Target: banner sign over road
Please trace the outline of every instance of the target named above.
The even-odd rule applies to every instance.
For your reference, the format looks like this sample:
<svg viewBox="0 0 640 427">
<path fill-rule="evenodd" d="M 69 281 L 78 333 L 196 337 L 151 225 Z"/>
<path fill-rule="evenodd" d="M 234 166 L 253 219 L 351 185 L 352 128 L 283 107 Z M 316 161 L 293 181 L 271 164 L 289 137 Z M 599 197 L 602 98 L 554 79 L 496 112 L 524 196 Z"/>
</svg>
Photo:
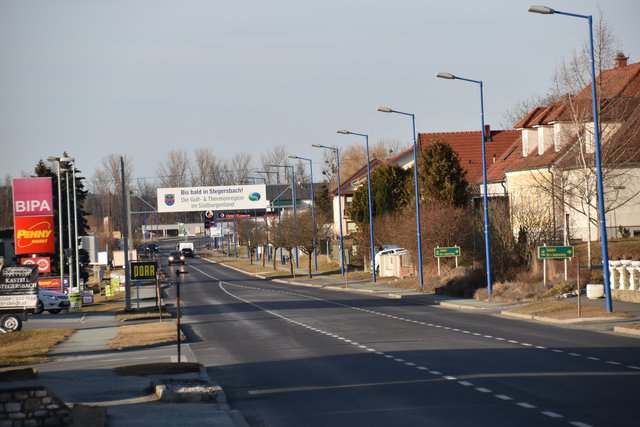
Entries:
<svg viewBox="0 0 640 427">
<path fill-rule="evenodd" d="M 167 212 L 212 211 L 221 211 L 255 209 L 266 209 L 269 203 L 266 197 L 266 185 L 239 185 L 237 186 L 197 187 L 157 188 L 157 200 L 158 212 Z"/>
</svg>

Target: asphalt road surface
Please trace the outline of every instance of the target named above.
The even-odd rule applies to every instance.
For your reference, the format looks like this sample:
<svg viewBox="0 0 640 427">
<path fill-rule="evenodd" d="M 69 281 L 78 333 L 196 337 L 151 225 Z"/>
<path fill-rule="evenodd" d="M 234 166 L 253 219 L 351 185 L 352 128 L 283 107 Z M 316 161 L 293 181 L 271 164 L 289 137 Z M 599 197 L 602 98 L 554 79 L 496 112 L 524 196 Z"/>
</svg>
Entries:
<svg viewBox="0 0 640 427">
<path fill-rule="evenodd" d="M 279 284 L 254 278 L 199 259 L 188 260 L 186 265 L 167 268 L 169 275 L 182 268 L 190 273 L 182 276 L 181 292 L 184 328 L 194 353 L 226 391 L 231 407 L 241 411 L 251 426 L 535 426 L 638 426 L 638 401 L 640 394 L 640 340 L 618 336 L 525 322 L 484 314 L 470 313 L 359 294 Z"/>
</svg>

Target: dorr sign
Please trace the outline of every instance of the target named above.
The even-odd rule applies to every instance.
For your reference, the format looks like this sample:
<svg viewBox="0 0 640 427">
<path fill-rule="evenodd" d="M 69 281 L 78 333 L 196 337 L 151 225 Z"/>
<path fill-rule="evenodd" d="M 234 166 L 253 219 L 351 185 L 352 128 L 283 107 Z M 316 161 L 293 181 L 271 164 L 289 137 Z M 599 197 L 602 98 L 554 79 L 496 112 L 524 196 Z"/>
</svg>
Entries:
<svg viewBox="0 0 640 427">
<path fill-rule="evenodd" d="M 140 261 L 136 262 L 131 262 L 131 281 L 155 280 L 157 273 L 158 269 L 158 265 L 156 261 Z"/>
</svg>

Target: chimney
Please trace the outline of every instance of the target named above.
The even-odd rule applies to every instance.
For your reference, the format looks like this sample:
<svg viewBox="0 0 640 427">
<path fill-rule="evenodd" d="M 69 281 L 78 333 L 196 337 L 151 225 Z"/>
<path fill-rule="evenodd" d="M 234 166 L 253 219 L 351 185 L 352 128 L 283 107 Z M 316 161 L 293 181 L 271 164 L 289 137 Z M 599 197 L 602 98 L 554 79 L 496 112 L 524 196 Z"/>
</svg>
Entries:
<svg viewBox="0 0 640 427">
<path fill-rule="evenodd" d="M 490 126 L 489 124 L 485 124 L 484 128 L 485 142 L 491 142 L 492 138 L 491 137 L 491 133 Z"/>
<path fill-rule="evenodd" d="M 625 56 L 623 52 L 618 52 L 615 58 L 615 68 L 619 68 L 626 67 L 627 65 L 627 60 L 630 58 Z"/>
</svg>

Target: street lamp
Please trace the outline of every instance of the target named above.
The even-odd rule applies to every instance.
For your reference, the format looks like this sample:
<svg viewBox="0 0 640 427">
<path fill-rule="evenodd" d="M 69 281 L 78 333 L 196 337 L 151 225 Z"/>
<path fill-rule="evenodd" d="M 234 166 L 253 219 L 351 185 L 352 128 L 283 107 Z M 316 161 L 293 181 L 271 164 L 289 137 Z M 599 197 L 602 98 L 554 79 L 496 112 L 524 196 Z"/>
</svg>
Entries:
<svg viewBox="0 0 640 427">
<path fill-rule="evenodd" d="M 417 147 L 417 139 L 415 123 L 415 115 L 412 113 L 401 112 L 387 107 L 378 107 L 377 111 L 387 113 L 393 113 L 410 116 L 412 120 L 413 140 L 414 171 L 414 188 L 416 203 L 415 212 L 416 218 L 417 247 L 418 251 L 419 279 L 420 288 L 422 291 L 423 285 L 423 266 L 422 253 L 421 230 L 420 208 L 419 197 L 418 170 Z"/>
<path fill-rule="evenodd" d="M 58 200 L 58 228 L 59 250 L 59 258 L 60 278 L 61 282 L 60 285 L 62 290 L 64 283 L 64 271 L 63 246 L 62 213 L 61 186 L 61 164 L 65 162 L 65 166 L 71 159 L 67 157 L 51 156 L 46 159 L 50 162 L 57 162 L 57 178 Z M 66 172 L 66 168 L 64 171 Z"/>
<path fill-rule="evenodd" d="M 584 15 L 558 11 L 545 6 L 530 6 L 528 12 L 543 14 L 557 14 L 584 19 L 588 20 L 590 47 L 590 64 L 592 81 L 591 85 L 592 91 L 592 103 L 594 130 L 597 193 L 601 243 L 603 263 L 603 276 L 605 284 L 606 307 L 608 312 L 613 312 L 610 287 L 610 280 L 608 266 L 608 247 L 603 188 L 603 183 L 601 162 L 600 123 L 598 114 L 597 99 L 594 46 L 593 27 L 593 20 L 591 15 Z"/>
<path fill-rule="evenodd" d="M 343 222 L 342 217 L 341 196 L 340 185 L 340 166 L 339 151 L 337 148 L 326 146 L 319 144 L 312 144 L 312 147 L 326 149 L 333 151 L 335 153 L 337 165 L 337 186 L 338 200 L 339 222 L 339 233 L 341 261 L 341 273 L 344 277 L 345 273 L 344 245 L 343 239 L 342 222 Z"/>
<path fill-rule="evenodd" d="M 263 266 L 264 268 L 265 258 L 265 254 L 267 254 L 267 258 L 269 258 L 270 257 L 269 252 L 269 234 L 267 209 L 265 208 L 264 218 L 265 222 L 265 241 L 266 239 L 265 245 L 263 249 L 262 260 L 263 258 Z M 259 177 L 251 177 L 253 180 L 258 179 L 263 180 L 265 187 L 265 197 L 266 195 L 267 178 L 262 176 L 257 176 Z"/>
<path fill-rule="evenodd" d="M 75 172 L 76 168 L 75 161 L 71 162 L 72 172 L 72 177 L 73 199 L 74 224 L 74 228 L 75 260 L 75 273 L 77 277 L 77 281 L 78 291 L 82 292 L 80 285 L 80 277 L 79 256 L 78 233 L 78 219 L 77 200 L 76 181 L 76 177 Z"/>
<path fill-rule="evenodd" d="M 281 209 L 279 208 L 280 202 L 280 197 L 281 195 L 279 189 L 279 172 L 276 168 L 276 172 L 268 171 L 257 171 L 255 172 L 268 175 L 272 174 L 276 174 L 276 189 L 278 204 L 277 212 L 278 216 L 278 226 L 281 222 Z M 280 251 L 280 261 L 283 265 L 283 257 L 281 243 L 281 237 L 278 242 Z M 270 202 L 273 207 L 273 200 Z"/>
<path fill-rule="evenodd" d="M 374 283 L 376 282 L 375 261 L 373 229 L 374 228 L 373 223 L 372 200 L 371 189 L 371 180 L 370 165 L 368 136 L 368 134 L 357 133 L 342 129 L 337 131 L 337 133 L 345 135 L 353 135 L 360 136 L 365 138 L 366 153 L 367 159 L 367 176 L 368 198 L 369 221 L 370 241 L 370 247 L 372 270 L 372 279 Z"/>
<path fill-rule="evenodd" d="M 71 212 L 69 192 L 69 168 L 65 169 L 66 178 L 67 208 L 68 216 L 67 214 L 68 237 L 69 263 L 69 292 L 71 292 L 74 287 L 75 282 L 74 277 L 74 257 L 72 251 L 74 247 L 72 239 L 71 220 Z M 65 158 L 67 163 L 70 168 L 74 169 L 74 158 Z M 75 199 L 75 193 L 74 195 L 74 201 Z"/>
<path fill-rule="evenodd" d="M 290 165 L 278 165 L 270 164 L 272 165 L 265 165 L 269 167 L 280 168 L 291 168 L 291 186 L 292 200 L 294 219 L 294 233 L 296 226 L 297 220 L 296 199 L 295 186 L 294 167 Z M 295 254 L 296 268 L 300 267 L 299 266 L 298 250 L 297 243 L 297 238 L 296 241 Z"/>
<path fill-rule="evenodd" d="M 312 211 L 312 224 L 313 236 L 314 254 L 314 258 L 315 272 L 318 268 L 317 261 L 316 236 L 315 208 L 314 184 L 313 179 L 312 164 L 312 160 L 308 158 L 301 157 L 293 155 L 290 155 L 289 158 L 294 159 L 304 160 L 309 162 L 310 169 L 311 189 L 311 197 L 312 201 L 311 205 Z"/>
<path fill-rule="evenodd" d="M 453 75 L 454 74 L 443 72 L 438 72 L 435 77 L 454 80 L 455 79 L 478 84 L 480 89 L 481 130 L 482 167 L 483 185 L 483 199 L 484 221 L 485 249 L 487 288 L 489 298 L 491 297 L 492 291 L 491 259 L 490 254 L 490 235 L 488 213 L 488 194 L 487 181 L 486 158 L 486 143 L 484 117 L 483 88 L 483 82 L 480 80 L 469 79 Z"/>
</svg>

